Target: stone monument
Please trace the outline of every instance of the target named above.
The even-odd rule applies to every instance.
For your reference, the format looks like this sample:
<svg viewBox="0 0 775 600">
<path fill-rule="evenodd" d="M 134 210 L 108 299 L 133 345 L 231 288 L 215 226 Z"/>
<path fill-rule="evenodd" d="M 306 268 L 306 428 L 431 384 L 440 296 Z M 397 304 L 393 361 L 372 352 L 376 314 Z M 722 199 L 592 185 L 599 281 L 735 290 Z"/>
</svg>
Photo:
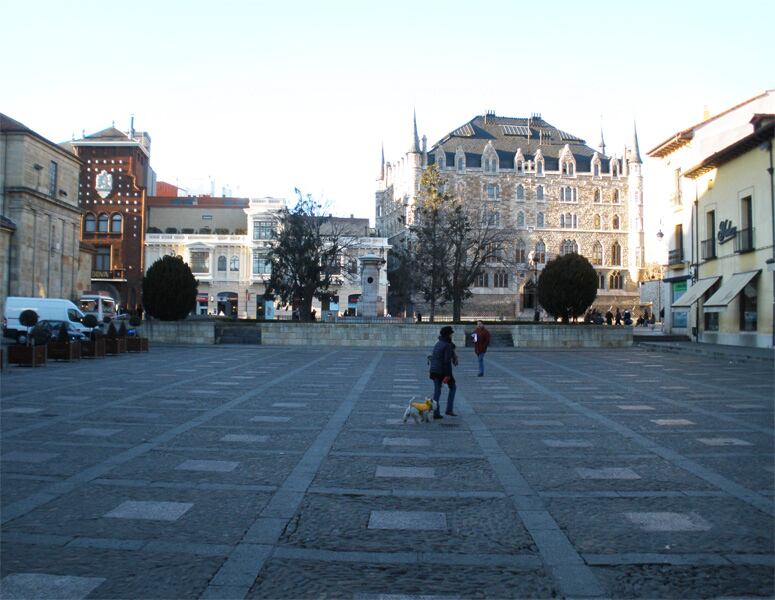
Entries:
<svg viewBox="0 0 775 600">
<path fill-rule="evenodd" d="M 385 261 L 380 256 L 372 255 L 365 255 L 358 258 L 361 263 L 361 287 L 360 316 L 369 317 L 380 317 L 384 316 L 384 299 L 379 296 L 379 292 L 380 270 Z"/>
</svg>

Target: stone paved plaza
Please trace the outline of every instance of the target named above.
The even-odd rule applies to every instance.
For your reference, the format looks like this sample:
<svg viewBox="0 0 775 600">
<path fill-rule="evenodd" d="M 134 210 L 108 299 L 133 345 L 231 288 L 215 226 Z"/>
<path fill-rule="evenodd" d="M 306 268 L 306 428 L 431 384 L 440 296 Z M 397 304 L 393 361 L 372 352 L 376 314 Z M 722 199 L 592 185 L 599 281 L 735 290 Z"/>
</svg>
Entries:
<svg viewBox="0 0 775 600">
<path fill-rule="evenodd" d="M 692 598 L 773 596 L 773 524 L 773 365 L 763 362 L 740 363 L 630 349 L 587 351 L 490 351 L 484 378 L 477 378 L 472 350 L 462 349 L 456 417 L 425 424 L 400 422 L 409 398 L 429 394 L 425 351 L 384 348 L 154 347 L 151 352 L 28 369 L 13 367 L 2 373 L 1 598 L 321 598 L 384 599 L 603 597 Z"/>
</svg>

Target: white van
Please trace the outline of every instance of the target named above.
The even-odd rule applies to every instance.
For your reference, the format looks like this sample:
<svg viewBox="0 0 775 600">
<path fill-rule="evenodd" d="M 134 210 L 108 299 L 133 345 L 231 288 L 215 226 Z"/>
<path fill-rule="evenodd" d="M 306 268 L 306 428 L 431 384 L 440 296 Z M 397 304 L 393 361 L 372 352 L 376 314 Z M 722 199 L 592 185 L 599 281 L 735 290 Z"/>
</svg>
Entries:
<svg viewBox="0 0 775 600">
<path fill-rule="evenodd" d="M 80 309 L 85 314 L 93 314 L 97 319 L 100 324 L 106 323 L 116 318 L 116 301 L 111 297 L 99 294 L 82 294 L 79 299 Z"/>
<path fill-rule="evenodd" d="M 74 303 L 66 299 L 23 297 L 7 297 L 5 305 L 5 311 L 3 317 L 3 336 L 17 340 L 22 343 L 26 342 L 27 334 L 27 328 L 19 323 L 19 316 L 25 310 L 32 310 L 36 312 L 39 320 L 67 321 L 72 323 L 73 328 L 86 335 L 90 332 L 90 329 L 83 325 L 82 321 L 84 314 Z"/>
</svg>

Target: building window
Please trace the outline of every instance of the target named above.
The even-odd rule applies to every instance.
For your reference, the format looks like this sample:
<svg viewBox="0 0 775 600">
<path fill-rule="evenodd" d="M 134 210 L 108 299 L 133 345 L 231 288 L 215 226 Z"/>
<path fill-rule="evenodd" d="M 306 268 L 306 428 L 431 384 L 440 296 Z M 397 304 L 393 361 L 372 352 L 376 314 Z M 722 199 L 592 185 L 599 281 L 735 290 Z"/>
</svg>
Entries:
<svg viewBox="0 0 775 600">
<path fill-rule="evenodd" d="M 612 220 L 612 229 L 615 230 L 619 230 L 620 228 L 620 220 L 618 215 L 613 215 Z"/>
<path fill-rule="evenodd" d="M 503 271 L 499 271 L 494 273 L 493 282 L 493 287 L 498 288 L 508 288 L 508 273 Z"/>
<path fill-rule="evenodd" d="M 596 241 L 593 246 L 591 264 L 594 265 L 602 265 L 603 261 L 603 249 L 602 244 L 598 241 Z"/>
<path fill-rule="evenodd" d="M 525 226 L 525 217 L 524 212 L 520 211 L 519 211 L 517 215 L 517 227 L 522 228 Z"/>
<path fill-rule="evenodd" d="M 110 233 L 116 233 L 120 234 L 122 231 L 122 222 L 123 220 L 121 214 L 113 214 L 110 219 Z"/>
<path fill-rule="evenodd" d="M 543 159 L 538 159 L 535 164 L 536 168 L 536 175 L 539 176 L 543 176 L 544 174 L 544 163 Z"/>
<path fill-rule="evenodd" d="M 56 198 L 58 174 L 58 164 L 54 161 L 50 161 L 50 170 L 49 193 L 50 197 Z"/>
<path fill-rule="evenodd" d="M 107 233 L 108 229 L 109 219 L 107 214 L 103 213 L 98 216 L 97 225 L 97 231 L 101 233 Z"/>
<path fill-rule="evenodd" d="M 537 225 L 536 226 L 540 228 L 546 227 L 545 226 L 545 217 L 543 212 L 538 212 L 536 221 Z"/>
<path fill-rule="evenodd" d="M 593 218 L 593 228 L 597 230 L 601 230 L 601 218 L 599 214 L 595 214 Z"/>
<path fill-rule="evenodd" d="M 486 196 L 488 200 L 498 200 L 499 196 L 498 190 L 498 186 L 495 184 L 486 184 Z"/>
<path fill-rule="evenodd" d="M 593 165 L 593 177 L 599 177 L 600 175 L 600 163 L 598 162 L 594 162 Z"/>
<path fill-rule="evenodd" d="M 267 240 L 274 239 L 275 235 L 274 222 L 270 221 L 254 221 L 253 236 L 253 240 Z"/>
<path fill-rule="evenodd" d="M 254 250 L 252 257 L 252 270 L 253 274 L 271 274 L 271 261 L 265 256 Z"/>
<path fill-rule="evenodd" d="M 621 266 L 622 257 L 621 256 L 621 247 L 618 242 L 613 242 L 611 249 L 611 265 Z"/>
<path fill-rule="evenodd" d="M 101 246 L 96 248 L 96 254 L 94 260 L 94 271 L 109 271 L 111 267 L 111 250 L 110 246 Z"/>
<path fill-rule="evenodd" d="M 239 270 L 239 265 L 240 261 L 238 256 L 232 256 L 230 260 L 230 271 L 234 272 L 238 272 Z"/>
<path fill-rule="evenodd" d="M 596 203 L 600 203 L 601 201 L 601 191 L 599 188 L 595 188 L 593 197 L 593 201 Z"/>
<path fill-rule="evenodd" d="M 560 254 L 564 256 L 564 255 L 572 253 L 578 253 L 578 247 L 577 243 L 573 240 L 565 240 L 561 243 L 560 250 Z"/>
<path fill-rule="evenodd" d="M 575 172 L 575 168 L 573 162 L 569 160 L 562 161 L 561 172 L 563 176 L 573 176 Z"/>
<path fill-rule="evenodd" d="M 477 275 L 476 282 L 476 287 L 482 287 L 486 288 L 489 287 L 489 280 L 487 272 L 482 272 Z"/>
<path fill-rule="evenodd" d="M 500 227 L 499 215 L 499 211 L 484 210 L 482 214 L 482 225 L 486 227 Z"/>
<path fill-rule="evenodd" d="M 757 288 L 756 290 L 755 280 L 745 286 L 739 295 L 740 319 L 740 331 L 757 331 Z"/>
<path fill-rule="evenodd" d="M 605 282 L 606 284 L 606 277 L 604 273 L 598 273 L 598 280 L 599 278 L 598 289 L 602 290 L 606 289 Z"/>
<path fill-rule="evenodd" d="M 704 312 L 704 326 L 705 331 L 711 332 L 715 332 L 719 331 L 719 313 L 715 312 Z"/>
<path fill-rule="evenodd" d="M 524 201 L 525 199 L 525 192 L 524 187 L 522 184 L 518 184 L 516 188 L 516 200 L 519 201 Z"/>
<path fill-rule="evenodd" d="M 466 168 L 465 157 L 462 155 L 458 155 L 456 158 L 456 168 L 459 173 L 464 173 Z"/>
<path fill-rule="evenodd" d="M 619 271 L 615 271 L 610 274 L 609 280 L 609 289 L 615 289 L 619 290 L 623 289 L 622 275 Z"/>
<path fill-rule="evenodd" d="M 491 155 L 489 155 L 483 159 L 484 165 L 484 170 L 486 173 L 495 174 L 497 171 L 497 158 Z"/>
<path fill-rule="evenodd" d="M 515 259 L 517 263 L 526 263 L 526 245 L 523 240 L 519 240 L 516 245 L 516 252 Z"/>
<path fill-rule="evenodd" d="M 619 176 L 619 165 L 618 160 L 612 160 L 611 163 L 611 173 L 613 178 L 618 178 Z"/>
<path fill-rule="evenodd" d="M 577 202 L 577 192 L 576 188 L 569 186 L 565 186 L 560 188 L 560 197 L 561 201 L 566 202 Z"/>
<path fill-rule="evenodd" d="M 537 264 L 542 264 L 546 262 L 546 257 L 545 244 L 542 240 L 536 243 L 533 261 Z"/>
<path fill-rule="evenodd" d="M 539 201 L 544 201 L 544 186 L 542 185 L 538 185 L 536 189 L 536 199 Z"/>
<path fill-rule="evenodd" d="M 620 202 L 620 190 L 616 189 L 618 190 L 613 190 L 612 198 L 612 202 L 615 204 L 619 204 Z"/>
<path fill-rule="evenodd" d="M 90 213 L 86 213 L 84 220 L 84 233 L 94 233 L 96 226 L 96 219 L 94 215 Z"/>
<path fill-rule="evenodd" d="M 577 228 L 577 215 L 570 213 L 560 214 L 560 227 L 573 229 Z"/>
<path fill-rule="evenodd" d="M 488 243 L 485 249 L 485 259 L 489 262 L 499 262 L 503 260 L 504 255 L 503 248 L 499 244 L 493 243 Z"/>
<path fill-rule="evenodd" d="M 516 172 L 519 174 L 524 174 L 524 160 L 520 159 L 516 161 Z"/>
<path fill-rule="evenodd" d="M 193 273 L 198 273 L 207 274 L 210 272 L 209 265 L 209 252 L 198 252 L 194 251 L 190 253 L 191 261 L 191 269 Z"/>
<path fill-rule="evenodd" d="M 224 256 L 219 256 L 217 262 L 217 271 L 221 272 L 225 272 L 227 269 L 227 258 Z"/>
</svg>

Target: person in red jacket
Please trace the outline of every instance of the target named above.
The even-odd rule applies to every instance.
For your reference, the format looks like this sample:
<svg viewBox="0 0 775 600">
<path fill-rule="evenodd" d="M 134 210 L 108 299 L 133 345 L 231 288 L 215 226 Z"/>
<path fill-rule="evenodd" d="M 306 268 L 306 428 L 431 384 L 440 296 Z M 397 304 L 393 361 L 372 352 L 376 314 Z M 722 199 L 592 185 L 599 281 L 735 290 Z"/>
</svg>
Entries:
<svg viewBox="0 0 775 600">
<path fill-rule="evenodd" d="M 490 342 L 490 333 L 484 326 L 482 320 L 477 320 L 477 326 L 472 335 L 475 353 L 478 359 L 478 365 L 479 371 L 477 376 L 482 377 L 484 374 L 484 354 L 485 354 Z"/>
</svg>

